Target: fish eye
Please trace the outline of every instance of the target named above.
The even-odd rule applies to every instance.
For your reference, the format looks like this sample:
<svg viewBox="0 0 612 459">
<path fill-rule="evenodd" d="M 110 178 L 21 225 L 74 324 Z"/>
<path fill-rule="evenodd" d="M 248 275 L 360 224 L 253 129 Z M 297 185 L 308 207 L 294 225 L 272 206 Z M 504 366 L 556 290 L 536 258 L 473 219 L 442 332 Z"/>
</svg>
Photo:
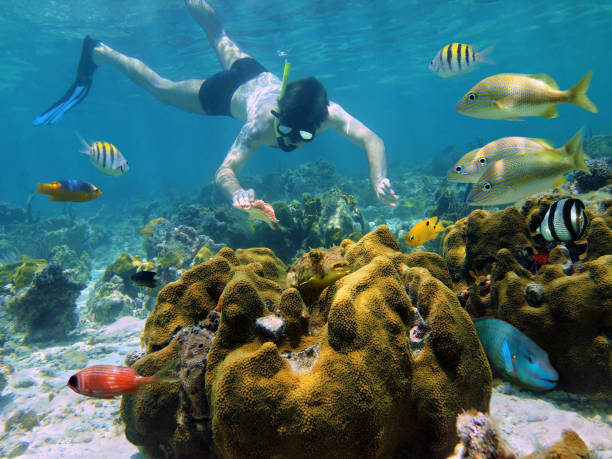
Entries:
<svg viewBox="0 0 612 459">
<path fill-rule="evenodd" d="M 482 189 L 486 191 L 489 191 L 492 187 L 492 185 L 488 182 L 484 184 L 483 183 Z"/>
<path fill-rule="evenodd" d="M 486 158 L 482 157 L 484 158 L 481 158 L 480 157 L 479 162 L 481 165 L 485 165 L 487 161 L 486 162 Z"/>
<path fill-rule="evenodd" d="M 72 387 L 76 387 L 77 385 L 77 379 L 76 375 L 73 375 L 69 378 L 68 385 Z"/>
<path fill-rule="evenodd" d="M 416 236 L 412 235 L 410 236 L 410 240 L 414 240 L 414 237 Z"/>
<path fill-rule="evenodd" d="M 477 95 L 475 93 L 471 93 L 468 95 L 468 99 L 471 101 L 473 101 L 477 99 Z"/>
<path fill-rule="evenodd" d="M 455 168 L 455 171 L 459 173 L 462 172 L 463 168 L 463 166 L 459 165 L 458 164 Z"/>
<path fill-rule="evenodd" d="M 530 364 L 533 363 L 533 356 L 531 355 L 528 356 L 528 361 Z"/>
<path fill-rule="evenodd" d="M 431 66 L 433 64 L 433 60 L 431 60 L 430 63 Z"/>
</svg>

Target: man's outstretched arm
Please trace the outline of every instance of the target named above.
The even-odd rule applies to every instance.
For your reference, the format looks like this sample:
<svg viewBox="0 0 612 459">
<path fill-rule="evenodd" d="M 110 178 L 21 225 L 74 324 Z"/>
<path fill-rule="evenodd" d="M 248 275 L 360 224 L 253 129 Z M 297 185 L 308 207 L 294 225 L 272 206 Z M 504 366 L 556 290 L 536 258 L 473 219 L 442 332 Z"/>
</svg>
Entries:
<svg viewBox="0 0 612 459">
<path fill-rule="evenodd" d="M 346 112 L 342 107 L 337 104 L 332 102 L 329 107 L 329 121 L 331 126 L 334 130 L 365 150 L 369 165 L 371 182 L 378 199 L 382 202 L 389 205 L 394 206 L 399 197 L 395 194 L 387 177 L 387 173 L 386 156 L 384 142 L 377 135 L 358 120 Z"/>
<path fill-rule="evenodd" d="M 225 158 L 215 175 L 216 184 L 226 197 L 232 200 L 233 204 L 239 207 L 249 207 L 254 198 L 254 190 L 251 189 L 247 190 L 243 189 L 238 180 L 236 175 L 246 164 L 259 146 L 259 136 L 254 128 L 253 123 L 246 123 L 242 128 Z"/>
</svg>

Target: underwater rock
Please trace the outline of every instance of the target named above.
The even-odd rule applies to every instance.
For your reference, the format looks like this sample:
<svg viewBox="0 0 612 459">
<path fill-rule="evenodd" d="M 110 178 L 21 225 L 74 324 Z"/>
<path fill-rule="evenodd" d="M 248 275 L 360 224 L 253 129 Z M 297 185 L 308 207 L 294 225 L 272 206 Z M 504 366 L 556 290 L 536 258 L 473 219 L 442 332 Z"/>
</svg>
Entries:
<svg viewBox="0 0 612 459">
<path fill-rule="evenodd" d="M 536 307 L 540 305 L 543 299 L 544 295 L 544 291 L 541 285 L 537 283 L 529 283 L 525 288 L 525 299 L 528 305 Z"/>
<path fill-rule="evenodd" d="M 73 269 L 76 273 L 76 280 L 82 283 L 87 283 L 90 278 L 91 263 L 89 254 L 87 252 L 83 252 L 80 256 L 71 248 L 64 244 L 62 245 L 53 247 L 49 256 L 49 262 L 60 265 L 65 269 Z"/>
<path fill-rule="evenodd" d="M 326 192 L 321 199 L 322 205 L 321 216 L 319 220 L 319 226 L 322 231 L 323 245 L 328 247 L 339 244 L 345 237 L 352 233 L 357 233 L 361 235 L 367 232 L 369 226 L 364 219 L 353 196 L 342 191 L 338 187 L 334 187 Z"/>
<path fill-rule="evenodd" d="M 35 427 L 39 425 L 40 418 L 34 411 L 30 410 L 19 410 L 14 413 L 6 420 L 5 425 L 4 431 L 8 432 L 13 429 L 21 429 L 25 431 L 31 431 Z"/>
<path fill-rule="evenodd" d="M 456 447 L 454 453 L 449 459 L 459 459 L 463 458 L 476 459 L 486 459 L 490 458 L 503 459 L 514 459 L 515 457 L 509 450 L 498 429 L 490 417 L 483 413 L 475 410 L 470 410 L 457 415 L 457 432 L 460 442 Z"/>
<path fill-rule="evenodd" d="M 26 221 L 26 213 L 24 209 L 11 207 L 9 203 L 4 202 L 0 202 L 0 225 L 6 225 L 17 224 L 22 223 Z"/>
<path fill-rule="evenodd" d="M 25 341 L 52 341 L 64 338 L 77 324 L 76 300 L 85 285 L 74 281 L 74 272 L 62 269 L 59 265 L 51 264 L 35 275 L 31 287 L 27 287 L 8 303 L 9 313 L 14 317 L 16 330 L 25 332 Z"/>
<path fill-rule="evenodd" d="M 265 268 L 259 263 L 242 264 L 232 249 L 224 248 L 210 260 L 187 270 L 177 282 L 164 287 L 146 324 L 142 339 L 148 354 L 134 363 L 134 369 L 144 376 L 154 374 L 185 352 L 174 335 L 189 326 L 198 337 L 207 326 L 192 325 L 209 318 L 211 311 L 219 310 L 222 315 L 203 370 L 202 366 L 205 343 L 192 350 L 198 370 L 195 395 L 186 390 L 188 397 L 198 397 L 202 422 L 205 400 L 210 406 L 210 431 L 182 417 L 175 383 L 144 386 L 137 395 L 122 398 L 121 413 L 128 439 L 151 456 L 169 454 L 179 457 L 208 456 L 214 438 L 215 454 L 224 457 L 299 457 L 370 457 L 381 456 L 443 457 L 451 452 L 456 442 L 455 418 L 466 407 L 487 411 L 491 392 L 491 372 L 471 321 L 452 291 L 423 267 L 409 267 L 403 262 L 405 255 L 390 248 L 399 246 L 388 230 L 380 229 L 356 242 L 346 241 L 347 258 L 360 262 L 355 271 L 333 282 L 321 299 L 318 307 L 327 326 L 318 328 L 316 334 L 309 333 L 307 309 L 295 288 L 284 289 L 278 283 L 263 276 Z M 262 338 L 256 329 L 256 319 L 273 315 L 278 309 L 287 329 L 287 337 L 275 344 Z M 410 349 L 408 332 L 415 324 L 415 307 L 430 326 L 430 337 L 416 356 Z"/>
<path fill-rule="evenodd" d="M 584 137 L 583 146 L 585 152 L 588 157 L 593 158 L 612 157 L 612 135 L 597 135 L 585 138 Z"/>
<path fill-rule="evenodd" d="M 210 417 L 209 407 L 204 389 L 207 364 L 207 357 L 215 334 L 200 324 L 186 326 L 177 336 L 179 346 L 180 360 L 179 376 L 181 383 L 180 401 L 181 405 L 178 419 L 181 424 L 189 426 L 195 426 L 197 430 L 202 431 L 209 427 Z"/>
<path fill-rule="evenodd" d="M 276 343 L 280 341 L 285 335 L 286 331 L 285 323 L 279 312 L 279 316 L 273 315 L 269 315 L 257 318 L 255 322 L 255 330 L 261 334 L 264 338 L 264 340 L 270 340 Z"/>
<path fill-rule="evenodd" d="M 564 429 L 561 434 L 561 438 L 543 451 L 538 451 L 522 457 L 521 459 L 543 459 L 572 458 L 572 459 L 591 458 L 591 453 L 588 447 L 578 434 L 574 430 Z"/>
<path fill-rule="evenodd" d="M 602 160 L 585 160 L 589 170 L 587 171 L 578 170 L 574 172 L 574 179 L 580 193 L 584 193 L 598 189 L 608 184 L 612 181 L 612 171 L 606 161 Z"/>
</svg>

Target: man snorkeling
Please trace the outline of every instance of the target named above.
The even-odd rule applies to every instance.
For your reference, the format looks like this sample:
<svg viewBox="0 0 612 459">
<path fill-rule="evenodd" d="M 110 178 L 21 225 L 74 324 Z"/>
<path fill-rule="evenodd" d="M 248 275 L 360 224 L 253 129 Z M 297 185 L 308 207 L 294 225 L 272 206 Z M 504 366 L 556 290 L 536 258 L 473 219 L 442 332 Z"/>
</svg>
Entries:
<svg viewBox="0 0 612 459">
<path fill-rule="evenodd" d="M 227 35 L 213 8 L 203 0 L 185 0 L 189 11 L 206 33 L 209 43 L 215 51 L 223 70 L 205 80 L 195 79 L 175 82 L 163 78 L 139 60 L 121 54 L 103 43 L 88 36 L 84 40 L 76 80 L 62 98 L 33 121 L 34 126 L 53 124 L 65 113 L 84 99 L 92 83 L 93 74 L 99 65 L 110 63 L 134 82 L 151 93 L 162 102 L 189 112 L 206 115 L 225 115 L 241 120 L 244 124 L 216 173 L 216 184 L 235 206 L 248 210 L 255 199 L 254 189 L 242 189 L 236 175 L 261 145 L 276 147 L 288 152 L 298 149 L 315 138 L 320 133 L 331 128 L 365 150 L 369 162 L 371 182 L 378 200 L 393 207 L 398 199 L 387 177 L 385 149 L 383 141 L 373 132 L 335 103 L 329 101 L 325 88 L 316 78 L 311 77 L 287 83 L 290 65 L 286 62 L 282 81 L 241 49 Z"/>
</svg>

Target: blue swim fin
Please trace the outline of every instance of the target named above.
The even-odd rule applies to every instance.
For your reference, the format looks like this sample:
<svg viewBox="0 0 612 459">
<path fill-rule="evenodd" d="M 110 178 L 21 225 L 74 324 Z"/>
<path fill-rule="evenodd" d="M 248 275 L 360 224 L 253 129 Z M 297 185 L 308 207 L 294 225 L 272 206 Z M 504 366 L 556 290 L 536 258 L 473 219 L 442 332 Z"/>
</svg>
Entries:
<svg viewBox="0 0 612 459">
<path fill-rule="evenodd" d="M 77 70 L 76 80 L 60 100 L 54 104 L 33 120 L 33 125 L 37 126 L 54 124 L 62 115 L 75 106 L 85 98 L 90 88 L 93 81 L 93 74 L 98 67 L 93 61 L 92 53 L 94 48 L 101 42 L 87 35 L 83 41 L 82 50 L 79 63 Z"/>
</svg>

